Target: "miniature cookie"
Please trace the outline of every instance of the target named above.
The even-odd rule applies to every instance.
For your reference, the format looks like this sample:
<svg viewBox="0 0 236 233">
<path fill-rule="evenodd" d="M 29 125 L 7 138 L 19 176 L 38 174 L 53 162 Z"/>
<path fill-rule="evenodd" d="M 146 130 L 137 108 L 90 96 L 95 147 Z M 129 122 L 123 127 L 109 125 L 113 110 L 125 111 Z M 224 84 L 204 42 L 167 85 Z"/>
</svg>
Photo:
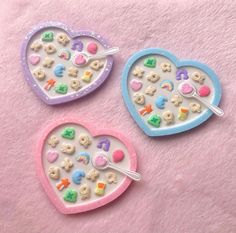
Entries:
<svg viewBox="0 0 236 233">
<path fill-rule="evenodd" d="M 100 172 L 94 169 L 92 169 L 87 173 L 86 177 L 87 179 L 92 181 L 92 182 L 96 181 L 96 180 L 99 176 L 100 173 L 98 173 Z"/>
<path fill-rule="evenodd" d="M 43 46 L 41 42 L 38 40 L 36 41 L 34 41 L 30 47 L 34 52 L 38 52 L 42 47 Z"/>
<path fill-rule="evenodd" d="M 162 116 L 164 121 L 165 121 L 167 125 L 170 124 L 174 123 L 175 119 L 174 115 L 171 111 L 167 110 L 168 111 L 163 112 Z"/>
<path fill-rule="evenodd" d="M 82 134 L 80 135 L 79 136 L 79 143 L 86 148 L 90 147 L 88 146 L 91 145 L 92 141 L 91 140 L 87 134 Z"/>
<path fill-rule="evenodd" d="M 148 86 L 145 91 L 145 95 L 146 94 L 150 96 L 153 96 L 155 94 L 156 90 L 157 89 L 153 86 Z"/>
<path fill-rule="evenodd" d="M 53 135 L 48 139 L 47 143 L 49 143 L 47 144 L 54 148 L 56 147 L 59 142 L 59 138 L 58 140 L 57 136 Z"/>
<path fill-rule="evenodd" d="M 199 84 L 203 84 L 205 79 L 205 76 L 199 72 L 193 72 L 191 76 L 192 80 L 199 83 Z"/>
<path fill-rule="evenodd" d="M 77 77 L 78 73 L 78 69 L 74 67 L 69 67 L 68 72 L 68 76 L 75 77 Z"/>
<path fill-rule="evenodd" d="M 45 57 L 45 58 L 42 64 L 44 66 L 42 67 L 51 68 L 54 63 L 54 60 L 48 57 Z"/>
<path fill-rule="evenodd" d="M 81 88 L 80 81 L 76 78 L 74 78 L 70 80 L 70 87 L 74 90 L 76 91 L 80 89 Z"/>
<path fill-rule="evenodd" d="M 145 104 L 145 96 L 141 93 L 136 93 L 132 96 L 134 97 L 134 101 L 136 104 L 143 105 Z"/>
<path fill-rule="evenodd" d="M 56 52 L 57 51 L 56 47 L 53 43 L 49 43 L 49 44 L 44 45 L 44 49 L 47 54 L 52 54 Z"/>
<path fill-rule="evenodd" d="M 91 62 L 90 67 L 91 68 L 96 71 L 100 70 L 104 65 L 104 64 L 105 63 L 98 60 L 93 60 L 95 61 Z"/>
<path fill-rule="evenodd" d="M 107 172 L 105 175 L 106 179 L 109 184 L 113 183 L 117 183 L 117 177 L 116 173 L 112 172 Z"/>
<path fill-rule="evenodd" d="M 189 104 L 190 108 L 193 113 L 200 113 L 201 111 L 201 105 L 199 103 L 193 102 Z"/>
<path fill-rule="evenodd" d="M 86 184 L 82 184 L 79 188 L 79 192 L 81 200 L 89 199 L 91 194 L 91 190 L 89 186 Z"/>
<path fill-rule="evenodd" d="M 61 167 L 66 171 L 69 172 L 73 166 L 73 162 L 68 158 L 67 157 L 65 158 L 64 159 L 61 163 Z"/>
<path fill-rule="evenodd" d="M 171 64 L 169 63 L 161 63 L 160 68 L 161 68 L 163 72 L 171 72 Z"/>
<path fill-rule="evenodd" d="M 49 166 L 48 174 L 51 179 L 58 180 L 60 177 L 60 168 L 55 166 L 51 166 L 50 168 Z"/>
<path fill-rule="evenodd" d="M 64 45 L 62 46 L 66 46 L 70 41 L 69 37 L 64 33 L 58 33 L 56 37 L 56 39 L 58 43 Z"/>
<path fill-rule="evenodd" d="M 33 74 L 39 81 L 43 81 L 45 79 L 46 75 L 45 71 L 40 67 L 37 68 L 33 70 Z"/>
<path fill-rule="evenodd" d="M 142 78 L 144 73 L 144 71 L 141 67 L 137 66 L 136 66 L 132 72 L 133 75 L 139 77 L 137 78 Z"/>
<path fill-rule="evenodd" d="M 152 82 L 153 83 L 157 82 L 160 78 L 160 76 L 155 72 L 151 71 L 146 77 L 148 81 Z"/>
<path fill-rule="evenodd" d="M 182 97 L 176 94 L 172 96 L 171 101 L 174 105 L 174 106 L 178 107 L 183 101 Z"/>
<path fill-rule="evenodd" d="M 61 148 L 60 147 L 61 152 L 66 154 L 71 155 L 75 152 L 75 146 L 71 144 L 67 143 L 62 143 Z"/>
</svg>

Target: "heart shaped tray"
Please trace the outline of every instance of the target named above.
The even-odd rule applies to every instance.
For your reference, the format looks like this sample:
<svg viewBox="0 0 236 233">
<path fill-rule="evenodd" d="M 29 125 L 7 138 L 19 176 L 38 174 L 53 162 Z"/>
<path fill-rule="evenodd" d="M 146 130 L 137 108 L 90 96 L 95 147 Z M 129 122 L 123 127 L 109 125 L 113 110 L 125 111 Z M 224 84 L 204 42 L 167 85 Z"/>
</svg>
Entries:
<svg viewBox="0 0 236 233">
<path fill-rule="evenodd" d="M 130 178 L 116 171 L 109 168 L 102 170 L 95 169 L 92 162 L 94 155 L 105 153 L 111 162 L 122 168 L 135 171 L 137 166 L 136 154 L 134 148 L 124 136 L 111 130 L 98 130 L 88 124 L 74 118 L 60 119 L 48 126 L 41 138 L 36 155 L 37 167 L 37 173 L 45 191 L 50 199 L 60 212 L 66 214 L 79 213 L 100 207 L 112 201 L 122 194 L 127 189 L 131 182 Z"/>
<path fill-rule="evenodd" d="M 191 98 L 186 98 L 180 95 L 178 91 L 178 86 L 187 80 L 196 86 L 198 94 L 205 100 L 215 105 L 219 104 L 221 97 L 221 87 L 218 79 L 215 73 L 207 66 L 195 61 L 180 61 L 172 54 L 166 50 L 155 48 L 151 48 L 140 51 L 134 54 L 128 61 L 125 66 L 122 76 L 122 91 L 123 97 L 129 111 L 136 122 L 145 133 L 150 136 L 161 136 L 179 133 L 193 128 L 201 124 L 211 116 L 212 112 L 203 105 L 198 100 Z M 182 87 L 187 94 L 190 90 L 188 84 Z"/>
<path fill-rule="evenodd" d="M 84 53 L 87 55 L 95 55 L 109 48 L 109 46 L 102 36 L 94 32 L 85 30 L 76 32 L 71 29 L 66 25 L 58 22 L 46 22 L 34 27 L 32 31 L 28 33 L 23 42 L 21 53 L 21 60 L 26 79 L 33 90 L 44 102 L 50 105 L 58 104 L 71 101 L 77 99 L 90 93 L 99 87 L 107 78 L 111 70 L 113 62 L 112 56 L 109 56 L 91 61 L 83 65 L 84 61 L 85 61 L 83 56 L 75 56 L 79 53 Z"/>
</svg>

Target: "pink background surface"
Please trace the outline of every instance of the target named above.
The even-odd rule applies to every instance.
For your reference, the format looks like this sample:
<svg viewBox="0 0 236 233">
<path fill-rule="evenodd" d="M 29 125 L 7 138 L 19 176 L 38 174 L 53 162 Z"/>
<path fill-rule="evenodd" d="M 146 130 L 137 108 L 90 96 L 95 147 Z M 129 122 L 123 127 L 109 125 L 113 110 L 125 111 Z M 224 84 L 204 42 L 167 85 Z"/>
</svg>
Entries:
<svg viewBox="0 0 236 233">
<path fill-rule="evenodd" d="M 78 233 L 106 232 L 113 233 L 150 233 L 154 232 L 167 233 L 236 233 L 236 155 L 236 127 L 234 114 L 236 110 L 235 71 L 236 49 L 236 2 L 232 0 L 171 0 L 150 0 L 140 1 L 134 0 L 118 1 L 98 0 L 90 1 L 66 0 L 37 1 L 23 0 L 7 0 L 0 3 L 1 42 L 0 47 L 2 54 L 0 61 L 1 110 L 0 115 L 1 126 L 0 209 L 0 231 L 6 233 L 20 232 L 29 233 Z M 66 216 L 59 213 L 46 196 L 36 176 L 35 165 L 35 147 L 42 129 L 53 119 L 72 114 L 105 128 L 110 128 L 125 133 L 135 147 L 138 155 L 139 169 L 143 176 L 142 183 L 134 183 L 122 196 L 112 203 L 97 210 L 78 215 Z M 224 118 L 213 117 L 200 127 L 187 133 L 163 138 L 147 138 L 131 118 L 124 105 L 121 95 L 120 84 L 121 72 L 128 57 L 137 50 L 148 47 L 161 47 L 169 50 L 180 58 L 198 60 L 209 65 L 219 75 L 223 88 L 223 98 L 221 105 L 225 112 Z M 33 25 L 46 20 L 57 20 L 68 24 L 75 29 L 90 29 L 102 34 L 114 46 L 119 46 L 122 50 L 115 58 L 114 68 L 109 78 L 103 86 L 93 94 L 78 101 L 61 106 L 53 107 L 47 106 L 37 98 L 25 81 L 19 61 L 20 46 L 23 38 Z"/>
</svg>

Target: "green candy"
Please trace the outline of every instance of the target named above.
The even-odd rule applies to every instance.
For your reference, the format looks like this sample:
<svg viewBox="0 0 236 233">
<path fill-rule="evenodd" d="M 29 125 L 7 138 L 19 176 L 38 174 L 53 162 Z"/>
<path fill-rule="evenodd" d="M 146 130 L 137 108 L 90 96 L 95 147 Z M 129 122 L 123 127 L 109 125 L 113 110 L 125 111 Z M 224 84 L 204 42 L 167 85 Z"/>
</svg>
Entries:
<svg viewBox="0 0 236 233">
<path fill-rule="evenodd" d="M 71 202 L 74 203 L 77 201 L 77 191 L 73 189 L 67 189 L 64 194 L 64 197 L 63 197 L 65 201 Z"/>
<path fill-rule="evenodd" d="M 54 37 L 54 33 L 51 31 L 47 31 L 43 33 L 42 36 L 42 41 L 49 42 L 53 41 Z"/>
<path fill-rule="evenodd" d="M 68 128 L 65 128 L 61 134 L 62 137 L 69 139 L 74 139 L 75 135 L 75 129 L 71 127 L 66 127 Z"/>
<path fill-rule="evenodd" d="M 148 123 L 153 126 L 159 128 L 160 126 L 161 121 L 161 117 L 159 115 L 155 114 L 151 115 L 148 119 Z"/>
<path fill-rule="evenodd" d="M 145 59 L 144 62 L 144 66 L 152 68 L 155 68 L 156 66 L 156 58 L 152 57 L 149 57 Z"/>
<path fill-rule="evenodd" d="M 68 85 L 60 83 L 61 84 L 59 84 L 55 87 L 55 91 L 58 93 L 62 94 L 66 94 L 68 90 Z"/>
</svg>

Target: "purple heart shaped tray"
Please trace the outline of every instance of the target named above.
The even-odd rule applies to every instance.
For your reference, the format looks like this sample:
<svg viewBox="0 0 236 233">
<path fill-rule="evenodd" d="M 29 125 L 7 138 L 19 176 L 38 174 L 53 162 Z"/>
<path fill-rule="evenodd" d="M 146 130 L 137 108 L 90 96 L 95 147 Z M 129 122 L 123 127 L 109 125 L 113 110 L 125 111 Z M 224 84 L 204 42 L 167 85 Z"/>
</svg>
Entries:
<svg viewBox="0 0 236 233">
<path fill-rule="evenodd" d="M 75 31 L 71 29 L 66 25 L 58 22 L 45 22 L 33 28 L 33 30 L 27 34 L 23 42 L 21 53 L 21 61 L 26 79 L 33 90 L 46 104 L 53 105 L 68 102 L 84 96 L 96 90 L 107 78 L 112 68 L 113 62 L 112 53 L 103 54 L 111 49 L 105 40 L 97 33 L 90 31 Z"/>
</svg>

